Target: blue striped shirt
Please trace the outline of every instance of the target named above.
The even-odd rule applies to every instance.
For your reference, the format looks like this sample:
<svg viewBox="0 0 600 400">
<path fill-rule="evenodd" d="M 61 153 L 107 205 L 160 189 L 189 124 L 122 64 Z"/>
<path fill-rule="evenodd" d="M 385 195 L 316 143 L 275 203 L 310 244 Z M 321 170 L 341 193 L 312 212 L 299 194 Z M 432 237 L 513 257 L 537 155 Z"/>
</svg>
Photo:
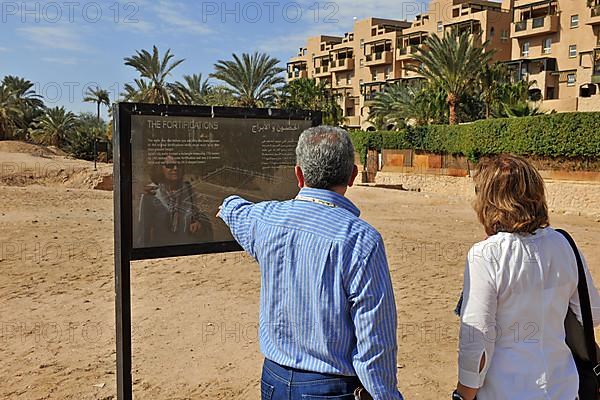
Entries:
<svg viewBox="0 0 600 400">
<path fill-rule="evenodd" d="M 259 262 L 261 273 L 261 284 L 259 334 L 261 350 L 266 358 L 283 365 L 309 371 L 351 376 L 356 375 L 374 399 L 403 399 L 397 388 L 396 367 L 397 345 L 396 332 L 397 320 L 394 296 L 382 238 L 374 228 L 359 218 L 360 211 L 348 198 L 331 191 L 304 187 L 298 195 L 304 200 L 271 201 L 254 204 L 237 196 L 231 196 L 223 201 L 221 216 L 240 245 Z"/>
</svg>

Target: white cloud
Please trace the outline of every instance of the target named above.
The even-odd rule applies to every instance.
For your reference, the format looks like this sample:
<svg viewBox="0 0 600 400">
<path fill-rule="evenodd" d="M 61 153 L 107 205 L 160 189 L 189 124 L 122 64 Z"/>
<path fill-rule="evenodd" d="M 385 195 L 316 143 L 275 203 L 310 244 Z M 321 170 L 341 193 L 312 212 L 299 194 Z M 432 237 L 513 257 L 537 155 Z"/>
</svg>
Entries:
<svg viewBox="0 0 600 400">
<path fill-rule="evenodd" d="M 79 60 L 75 58 L 69 57 L 45 57 L 41 58 L 41 60 L 46 62 L 65 65 L 74 65 L 78 64 Z"/>
<path fill-rule="evenodd" d="M 73 51 L 80 51 L 85 50 L 86 46 L 80 41 L 81 34 L 66 26 L 60 26 L 34 26 L 21 28 L 17 29 L 19 33 L 35 45 L 39 47 L 68 50 Z"/>
<path fill-rule="evenodd" d="M 272 37 L 262 40 L 258 46 L 260 50 L 268 52 L 286 52 L 294 55 L 298 48 L 305 45 L 309 37 L 321 35 L 341 36 L 353 30 L 354 18 L 361 19 L 372 17 L 399 20 L 412 20 L 417 14 L 424 13 L 427 9 L 423 1 L 407 0 L 373 0 L 369 1 L 359 0 L 340 0 L 336 2 L 322 2 L 316 3 L 312 0 L 302 0 L 298 3 L 302 9 L 302 19 L 297 22 L 290 22 L 285 25 L 289 32 L 283 35 Z M 319 4 L 319 12 L 315 8 L 315 4 Z"/>
<path fill-rule="evenodd" d="M 329 27 L 322 25 L 316 25 L 308 30 L 301 30 L 301 31 L 288 34 L 271 37 L 267 39 L 260 40 L 257 46 L 259 50 L 269 53 L 282 52 L 286 52 L 294 55 L 300 47 L 305 45 L 308 38 L 313 36 L 324 35 L 342 36 L 344 31 L 339 31 L 335 25 Z"/>
<path fill-rule="evenodd" d="M 156 27 L 152 24 L 146 21 L 139 20 L 135 22 L 125 23 L 121 23 L 117 25 L 117 29 L 122 31 L 126 31 L 138 33 L 147 34 L 151 33 L 156 30 Z"/>
<path fill-rule="evenodd" d="M 371 17 L 392 19 L 399 20 L 412 20 L 417 14 L 426 13 L 428 0 L 372 0 L 368 1 L 360 0 L 339 0 L 334 2 L 324 2 L 320 3 L 319 20 L 322 22 L 337 20 L 339 26 L 346 30 L 351 30 L 354 16 L 360 19 Z M 302 7 L 310 7 L 315 3 L 311 0 L 301 0 Z M 310 9 L 312 18 L 316 13 Z"/>
<path fill-rule="evenodd" d="M 205 25 L 199 17 L 197 20 L 189 17 L 193 13 L 189 4 L 183 4 L 178 2 L 162 0 L 160 0 L 151 6 L 157 17 L 166 27 L 168 29 L 183 33 L 207 34 L 213 31 Z"/>
</svg>

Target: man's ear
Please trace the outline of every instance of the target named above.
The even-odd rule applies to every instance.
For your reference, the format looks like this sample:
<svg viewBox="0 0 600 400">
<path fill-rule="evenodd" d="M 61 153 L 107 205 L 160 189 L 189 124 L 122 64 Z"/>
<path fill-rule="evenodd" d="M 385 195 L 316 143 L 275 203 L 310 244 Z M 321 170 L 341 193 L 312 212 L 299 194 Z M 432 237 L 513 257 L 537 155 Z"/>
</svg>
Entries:
<svg viewBox="0 0 600 400">
<path fill-rule="evenodd" d="M 348 183 L 348 187 L 352 187 L 356 178 L 358 175 L 358 167 L 355 165 L 354 165 L 351 177 Z"/>
<path fill-rule="evenodd" d="M 298 187 L 301 189 L 304 188 L 305 184 L 303 173 L 300 166 L 295 166 L 295 174 L 297 178 L 298 183 Z"/>
</svg>

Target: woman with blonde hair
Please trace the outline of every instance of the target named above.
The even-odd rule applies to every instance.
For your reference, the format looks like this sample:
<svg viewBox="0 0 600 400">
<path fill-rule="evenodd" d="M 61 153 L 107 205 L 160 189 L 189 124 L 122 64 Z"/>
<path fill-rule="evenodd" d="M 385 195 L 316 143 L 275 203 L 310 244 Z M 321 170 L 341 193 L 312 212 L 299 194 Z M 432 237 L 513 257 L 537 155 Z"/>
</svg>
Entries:
<svg viewBox="0 0 600 400">
<path fill-rule="evenodd" d="M 523 158 L 509 155 L 502 155 L 479 162 L 474 180 L 476 190 L 475 211 L 489 238 L 472 246 L 468 254 L 464 278 L 464 294 L 460 309 L 461 323 L 459 343 L 458 376 L 459 383 L 451 398 L 460 400 L 519 399 L 575 400 L 578 395 L 579 378 L 574 359 L 565 341 L 564 322 L 569 306 L 581 322 L 581 311 L 577 289 L 578 269 L 574 251 L 563 235 L 550 227 L 543 179 L 535 168 Z M 584 267 L 587 280 L 594 325 L 600 324 L 600 298 L 584 260 Z"/>
</svg>

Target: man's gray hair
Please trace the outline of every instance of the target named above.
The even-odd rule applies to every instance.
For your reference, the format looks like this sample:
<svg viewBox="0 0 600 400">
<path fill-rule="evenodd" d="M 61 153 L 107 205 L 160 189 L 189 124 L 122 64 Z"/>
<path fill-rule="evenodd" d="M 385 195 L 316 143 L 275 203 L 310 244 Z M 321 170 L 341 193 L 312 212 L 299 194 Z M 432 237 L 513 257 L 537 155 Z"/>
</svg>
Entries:
<svg viewBox="0 0 600 400">
<path fill-rule="evenodd" d="M 297 163 L 302 170 L 306 186 L 314 188 L 327 189 L 341 185 L 345 186 L 349 183 L 354 167 L 354 148 L 347 132 L 340 128 L 328 126 L 320 126 L 307 129 L 300 136 L 296 149 Z"/>
</svg>

